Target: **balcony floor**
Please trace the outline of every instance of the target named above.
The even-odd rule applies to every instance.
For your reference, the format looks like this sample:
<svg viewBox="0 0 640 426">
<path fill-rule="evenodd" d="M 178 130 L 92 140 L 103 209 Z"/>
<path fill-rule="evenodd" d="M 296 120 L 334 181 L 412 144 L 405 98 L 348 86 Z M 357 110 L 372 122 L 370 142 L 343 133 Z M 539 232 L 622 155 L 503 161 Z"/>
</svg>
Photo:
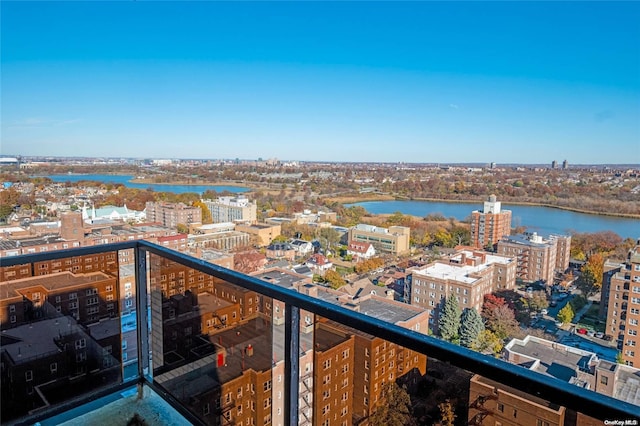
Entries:
<svg viewBox="0 0 640 426">
<path fill-rule="evenodd" d="M 119 426 L 126 425 L 136 414 L 148 425 L 164 426 L 169 424 L 176 425 L 188 423 L 175 409 L 148 387 L 144 387 L 144 396 L 141 400 L 137 398 L 137 388 L 133 387 L 120 393 L 110 395 L 46 420 L 39 422 L 41 426 L 53 425 L 70 426 L 82 426 L 94 424 Z"/>
</svg>

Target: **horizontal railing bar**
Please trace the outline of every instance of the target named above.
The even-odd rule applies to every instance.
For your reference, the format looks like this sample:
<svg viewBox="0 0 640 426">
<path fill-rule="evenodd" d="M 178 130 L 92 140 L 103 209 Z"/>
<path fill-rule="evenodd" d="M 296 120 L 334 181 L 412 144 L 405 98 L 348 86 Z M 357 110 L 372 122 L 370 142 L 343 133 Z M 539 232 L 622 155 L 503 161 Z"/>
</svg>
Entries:
<svg viewBox="0 0 640 426">
<path fill-rule="evenodd" d="M 14 256 L 0 257 L 0 267 L 6 267 L 44 261 L 97 254 L 114 251 L 138 248 L 140 240 L 131 241 L 108 244 L 75 248 L 20 255 Z"/>
</svg>

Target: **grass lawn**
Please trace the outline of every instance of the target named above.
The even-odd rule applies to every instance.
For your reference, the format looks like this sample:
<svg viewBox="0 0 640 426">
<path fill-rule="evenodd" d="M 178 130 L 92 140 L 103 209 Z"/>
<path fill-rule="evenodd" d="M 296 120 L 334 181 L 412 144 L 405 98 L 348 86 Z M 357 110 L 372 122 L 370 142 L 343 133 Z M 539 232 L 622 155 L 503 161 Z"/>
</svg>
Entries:
<svg viewBox="0 0 640 426">
<path fill-rule="evenodd" d="M 338 265 L 336 265 L 336 271 L 341 275 L 346 275 L 354 273 L 354 267 L 348 268 Z"/>
</svg>

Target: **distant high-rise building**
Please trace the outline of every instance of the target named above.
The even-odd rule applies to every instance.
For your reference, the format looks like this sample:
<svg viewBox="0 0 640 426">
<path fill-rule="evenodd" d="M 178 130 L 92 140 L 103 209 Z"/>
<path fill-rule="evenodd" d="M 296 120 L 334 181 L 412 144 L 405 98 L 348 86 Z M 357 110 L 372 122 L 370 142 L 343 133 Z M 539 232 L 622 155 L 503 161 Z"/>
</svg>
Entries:
<svg viewBox="0 0 640 426">
<path fill-rule="evenodd" d="M 565 159 L 562 164 L 562 169 L 564 170 L 568 169 L 568 161 Z"/>
<path fill-rule="evenodd" d="M 557 169 L 557 161 L 555 160 L 553 160 L 551 164 L 551 168 L 553 169 Z"/>
<path fill-rule="evenodd" d="M 491 195 L 488 200 L 484 202 L 484 207 L 482 211 L 473 211 L 471 221 L 471 244 L 476 247 L 485 247 L 496 243 L 504 236 L 510 235 L 512 211 L 508 210 L 501 210 L 501 202 L 496 201 L 496 195 Z"/>
<path fill-rule="evenodd" d="M 638 240 L 637 245 L 629 251 L 625 262 L 618 263 L 607 260 L 604 267 L 601 308 L 606 314 L 606 334 L 613 336 L 617 341 L 617 346 L 621 353 L 622 359 L 625 364 L 636 367 L 640 366 L 640 350 L 636 348 L 640 345 L 639 335 L 640 327 L 640 240 Z"/>
</svg>

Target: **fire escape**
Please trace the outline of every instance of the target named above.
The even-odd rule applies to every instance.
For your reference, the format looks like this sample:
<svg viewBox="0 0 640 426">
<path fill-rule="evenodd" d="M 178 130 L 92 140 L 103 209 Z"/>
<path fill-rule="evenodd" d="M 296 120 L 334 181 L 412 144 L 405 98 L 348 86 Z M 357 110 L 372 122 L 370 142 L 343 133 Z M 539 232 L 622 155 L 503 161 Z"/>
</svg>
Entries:
<svg viewBox="0 0 640 426">
<path fill-rule="evenodd" d="M 524 280 L 528 280 L 529 270 L 529 250 L 521 250 L 517 257 L 517 276 Z"/>
<path fill-rule="evenodd" d="M 492 394 L 488 395 L 480 395 L 470 404 L 470 408 L 480 411 L 469 419 L 469 425 L 482 425 L 485 418 L 489 415 L 493 415 L 493 411 L 484 406 L 485 402 L 492 400 L 497 400 L 497 394 Z"/>
<path fill-rule="evenodd" d="M 220 416 L 221 421 L 223 425 L 233 425 L 232 417 L 231 412 L 233 408 L 235 408 L 235 399 L 231 399 L 221 405 L 217 412 Z"/>
<path fill-rule="evenodd" d="M 299 420 L 299 424 L 304 426 L 312 424 L 311 416 L 307 416 L 307 412 L 312 412 L 312 402 L 311 398 L 312 394 L 312 383 L 313 371 L 309 371 L 300 377 L 300 381 L 302 385 L 299 394 L 299 398 L 301 402 L 299 409 L 299 413 L 302 415 Z"/>
</svg>

